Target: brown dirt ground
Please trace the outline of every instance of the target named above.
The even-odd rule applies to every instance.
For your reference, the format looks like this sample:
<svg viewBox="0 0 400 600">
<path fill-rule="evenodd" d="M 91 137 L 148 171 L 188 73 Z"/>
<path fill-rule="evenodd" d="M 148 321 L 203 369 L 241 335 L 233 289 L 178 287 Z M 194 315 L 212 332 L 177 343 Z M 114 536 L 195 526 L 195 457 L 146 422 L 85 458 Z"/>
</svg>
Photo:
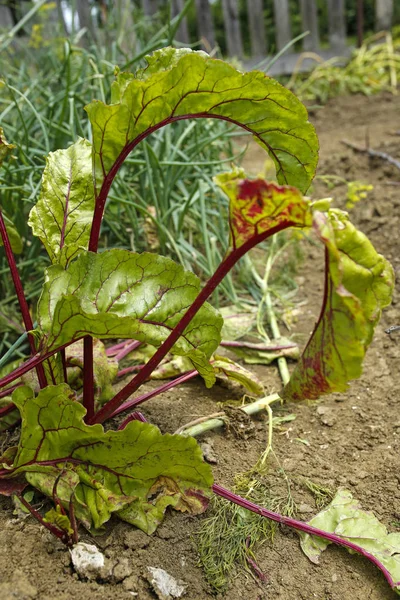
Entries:
<svg viewBox="0 0 400 600">
<path fill-rule="evenodd" d="M 342 486 L 350 489 L 366 509 L 370 509 L 393 531 L 399 530 L 400 498 L 400 478 L 398 468 L 400 425 L 398 389 L 400 381 L 399 366 L 400 336 L 384 334 L 385 328 L 400 321 L 397 309 L 398 291 L 392 306 L 385 312 L 367 356 L 363 375 L 346 394 L 329 396 L 321 403 L 293 405 L 274 409 L 274 415 L 293 412 L 297 419 L 274 434 L 274 448 L 281 464 L 292 481 L 294 498 L 299 508 L 298 517 L 307 521 L 317 510 L 313 498 L 300 483 L 302 476 L 335 489 Z M 14 516 L 8 500 L 3 498 L 0 503 L 0 597 L 4 600 L 18 599 L 65 600 L 84 598 L 91 600 L 123 600 L 134 597 L 144 600 L 156 598 L 145 575 L 147 566 L 160 567 L 188 584 L 186 599 L 204 600 L 213 596 L 198 564 L 192 538 L 200 519 L 171 513 L 154 536 L 150 537 L 120 522 L 112 522 L 103 536 L 94 540 L 116 567 L 112 581 L 82 582 L 70 567 L 69 553 L 29 518 L 20 520 Z M 400 259 L 398 250 L 400 186 L 387 185 L 400 180 L 400 171 L 389 164 L 352 151 L 341 143 L 343 137 L 362 145 L 368 137 L 371 148 L 382 149 L 400 160 L 400 96 L 383 95 L 369 98 L 355 96 L 336 100 L 310 114 L 320 136 L 321 154 L 319 173 L 372 183 L 375 187 L 368 200 L 353 208 L 353 219 L 370 238 L 378 250 L 391 260 L 396 272 L 400 269 Z M 348 554 L 345 550 L 331 547 L 324 553 L 319 566 L 312 565 L 300 550 L 297 534 L 282 528 L 273 545 L 265 544 L 257 551 L 257 563 L 269 580 L 264 584 L 241 571 L 232 581 L 225 596 L 231 600 L 298 600 L 389 600 L 397 596 L 388 587 L 382 575 L 367 560 Z M 199 416 L 216 412 L 216 402 L 233 398 L 228 390 L 219 386 L 207 391 L 199 382 L 191 382 L 145 405 L 143 411 L 148 419 L 168 433 Z M 234 474 L 247 469 L 255 463 L 266 442 L 266 418 L 261 417 L 255 421 L 255 434 L 248 439 L 239 439 L 228 430 L 208 434 L 218 458 L 214 471 L 216 482 L 232 487 Z M 297 299 L 304 302 L 295 329 L 305 342 L 318 314 L 322 290 L 321 258 L 317 249 L 306 245 L 304 266 L 299 276 L 300 290 Z M 276 366 L 256 368 L 269 393 L 280 388 Z M 314 197 L 334 196 L 343 207 L 346 186 L 339 186 L 329 193 L 325 185 L 317 181 L 312 192 Z M 250 146 L 245 163 L 256 172 L 263 163 L 263 154 L 257 146 Z M 271 462 L 271 477 L 277 477 L 276 465 Z M 90 542 L 90 537 L 83 532 L 82 539 Z M 308 441 L 309 446 L 299 442 L 299 438 Z"/>
</svg>

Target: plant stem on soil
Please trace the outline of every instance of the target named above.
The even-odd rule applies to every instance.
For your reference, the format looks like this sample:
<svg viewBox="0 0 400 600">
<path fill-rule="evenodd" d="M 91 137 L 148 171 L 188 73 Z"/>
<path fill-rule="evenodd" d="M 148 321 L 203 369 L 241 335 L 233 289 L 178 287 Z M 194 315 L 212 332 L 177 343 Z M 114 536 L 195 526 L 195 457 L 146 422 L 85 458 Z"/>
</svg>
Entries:
<svg viewBox="0 0 400 600">
<path fill-rule="evenodd" d="M 304 522 L 288 517 L 279 514 L 261 507 L 254 503 L 233 493 L 217 484 L 213 484 L 212 489 L 215 494 L 257 514 L 307 534 L 317 536 L 337 545 L 345 547 L 352 551 L 362 555 L 369 560 L 382 571 L 387 581 L 392 589 L 396 589 L 400 587 L 400 582 L 394 582 L 389 572 L 379 560 L 373 555 L 361 547 L 335 534 L 324 531 L 314 527 Z"/>
</svg>

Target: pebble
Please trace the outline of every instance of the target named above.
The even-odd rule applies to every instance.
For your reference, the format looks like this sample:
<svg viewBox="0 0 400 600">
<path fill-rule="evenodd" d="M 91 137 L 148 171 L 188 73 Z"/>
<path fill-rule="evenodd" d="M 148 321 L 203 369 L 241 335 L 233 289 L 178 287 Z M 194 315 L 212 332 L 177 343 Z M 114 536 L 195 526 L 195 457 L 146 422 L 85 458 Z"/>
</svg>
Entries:
<svg viewBox="0 0 400 600">
<path fill-rule="evenodd" d="M 95 545 L 78 542 L 70 551 L 71 560 L 74 568 L 79 577 L 90 580 L 94 580 L 102 574 L 102 571 L 105 565 L 105 558 Z"/>
<path fill-rule="evenodd" d="M 186 592 L 187 585 L 183 581 L 177 580 L 164 570 L 160 568 L 152 567 L 147 567 L 149 574 L 148 580 L 159 600 L 168 600 L 176 598 L 181 598 Z"/>
</svg>

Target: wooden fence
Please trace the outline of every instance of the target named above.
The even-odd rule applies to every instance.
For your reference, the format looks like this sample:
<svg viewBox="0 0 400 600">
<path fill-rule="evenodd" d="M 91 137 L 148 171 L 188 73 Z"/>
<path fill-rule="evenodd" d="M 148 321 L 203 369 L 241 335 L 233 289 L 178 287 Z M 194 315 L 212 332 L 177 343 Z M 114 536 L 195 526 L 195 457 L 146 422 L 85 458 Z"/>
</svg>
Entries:
<svg viewBox="0 0 400 600">
<path fill-rule="evenodd" d="M 239 0 L 216 0 L 222 7 L 224 26 L 226 51 L 229 56 L 242 58 L 244 54 L 243 45 L 244 26 L 239 17 Z M 255 58 L 265 57 L 268 53 L 268 38 L 264 20 L 264 0 L 246 0 L 247 16 L 247 26 L 250 34 L 251 56 Z M 328 19 L 328 33 L 330 50 L 339 52 L 345 48 L 347 28 L 345 5 L 347 0 L 325 0 Z M 303 51 L 319 52 L 320 47 L 320 27 L 316 0 L 298 0 L 297 12 L 301 17 L 302 30 L 310 32 L 302 41 Z M 275 40 L 275 50 L 279 51 L 287 45 L 293 37 L 292 26 L 292 18 L 289 0 L 273 0 Z M 197 27 L 197 39 L 201 39 L 203 48 L 208 52 L 216 46 L 215 30 L 210 0 L 195 0 Z M 375 0 L 375 29 L 378 31 L 391 29 L 394 7 L 394 0 Z M 178 40 L 185 44 L 196 41 L 190 38 L 186 17 L 182 22 L 177 36 Z M 141 0 L 144 12 L 151 16 L 165 0 Z M 185 0 L 171 0 L 175 16 L 181 12 L 185 4 Z M 363 12 L 363 0 L 358 0 L 358 17 L 360 28 L 362 28 Z"/>
</svg>

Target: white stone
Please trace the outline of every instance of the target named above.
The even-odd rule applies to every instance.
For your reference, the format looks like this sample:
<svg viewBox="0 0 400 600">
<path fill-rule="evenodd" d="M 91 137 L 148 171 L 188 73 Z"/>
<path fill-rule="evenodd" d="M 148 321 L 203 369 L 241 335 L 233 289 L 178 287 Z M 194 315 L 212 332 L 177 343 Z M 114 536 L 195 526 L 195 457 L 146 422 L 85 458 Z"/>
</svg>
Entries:
<svg viewBox="0 0 400 600">
<path fill-rule="evenodd" d="M 79 576 L 89 579 L 95 579 L 100 576 L 105 563 L 105 558 L 95 545 L 92 545 L 80 542 L 70 550 L 71 559 L 75 570 Z"/>
<path fill-rule="evenodd" d="M 185 594 L 187 585 L 183 582 L 175 579 L 162 568 L 148 567 L 148 570 L 152 577 L 150 581 L 154 590 L 160 598 L 181 598 Z"/>
</svg>

